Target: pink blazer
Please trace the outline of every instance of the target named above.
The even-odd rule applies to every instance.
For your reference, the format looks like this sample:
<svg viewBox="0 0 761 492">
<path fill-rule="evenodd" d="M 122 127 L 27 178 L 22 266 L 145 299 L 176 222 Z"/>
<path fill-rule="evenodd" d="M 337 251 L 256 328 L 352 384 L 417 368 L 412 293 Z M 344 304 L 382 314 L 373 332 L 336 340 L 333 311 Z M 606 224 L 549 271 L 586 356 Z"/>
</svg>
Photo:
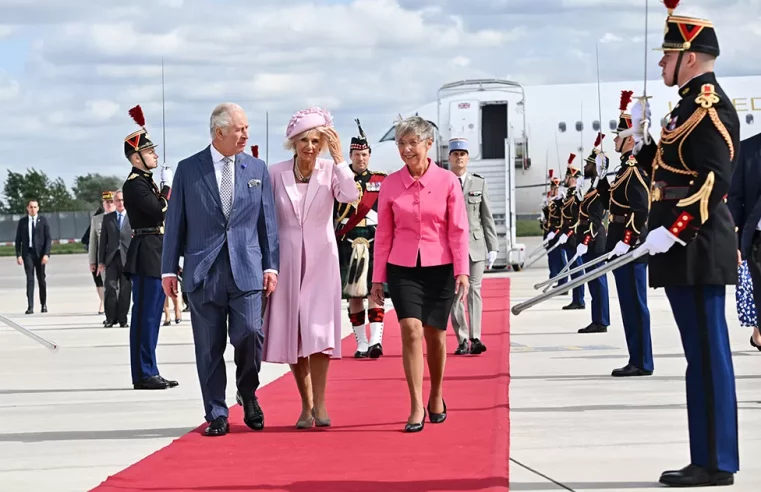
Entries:
<svg viewBox="0 0 761 492">
<path fill-rule="evenodd" d="M 429 168 L 417 181 L 412 177 L 406 165 L 386 178 L 382 185 L 378 200 L 378 225 L 375 233 L 373 282 L 387 282 L 386 263 L 407 267 L 416 267 L 419 251 L 421 267 L 434 266 L 453 263 L 455 275 L 469 275 L 469 227 L 463 195 L 459 180 L 453 173 L 437 166 L 429 159 Z"/>
</svg>

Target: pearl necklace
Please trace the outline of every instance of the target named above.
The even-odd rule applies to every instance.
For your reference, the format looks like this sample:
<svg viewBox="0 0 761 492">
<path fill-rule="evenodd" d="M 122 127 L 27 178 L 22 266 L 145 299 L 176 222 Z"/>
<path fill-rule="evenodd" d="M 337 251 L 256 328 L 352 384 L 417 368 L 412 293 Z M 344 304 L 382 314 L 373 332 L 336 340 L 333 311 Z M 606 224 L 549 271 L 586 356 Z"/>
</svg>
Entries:
<svg viewBox="0 0 761 492">
<path fill-rule="evenodd" d="M 296 162 L 296 158 L 294 158 L 294 175 L 296 180 L 302 183 L 309 183 L 311 176 L 311 171 L 309 175 L 310 176 L 304 176 L 300 171 Z"/>
</svg>

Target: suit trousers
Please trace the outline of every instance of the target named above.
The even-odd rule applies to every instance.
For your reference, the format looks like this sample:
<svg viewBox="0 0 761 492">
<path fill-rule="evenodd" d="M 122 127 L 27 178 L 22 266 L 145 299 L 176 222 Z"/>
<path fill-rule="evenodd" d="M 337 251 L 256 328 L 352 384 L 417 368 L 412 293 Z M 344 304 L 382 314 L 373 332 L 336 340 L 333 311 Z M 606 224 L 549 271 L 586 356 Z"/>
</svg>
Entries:
<svg viewBox="0 0 761 492">
<path fill-rule="evenodd" d="M 737 405 L 734 371 L 725 312 L 725 286 L 710 285 L 706 286 L 679 286 L 665 288 L 680 334 L 687 363 L 686 378 L 686 392 L 690 445 L 691 463 L 713 471 L 718 470 L 735 474 L 739 469 Z"/>
<path fill-rule="evenodd" d="M 452 306 L 451 313 L 451 318 L 454 330 L 460 343 L 469 339 L 481 339 L 481 325 L 483 304 L 481 294 L 481 288 L 485 265 L 485 261 L 470 262 L 469 290 L 467 296 L 467 306 L 469 322 L 466 319 L 464 303 L 456 299 Z"/>
<path fill-rule="evenodd" d="M 550 279 L 558 275 L 568 261 L 568 259 L 562 246 L 559 246 L 548 254 L 548 260 L 550 272 Z M 564 277 L 555 283 L 561 285 L 567 283 L 567 277 Z M 554 243 L 551 242 L 547 247 L 551 247 Z"/>
<path fill-rule="evenodd" d="M 136 275 L 131 275 L 132 295 L 134 302 L 130 326 L 130 345 L 132 378 L 133 384 L 153 376 L 159 375 L 156 359 L 156 348 L 158 341 L 159 330 L 165 297 L 160 278 Z"/>
<path fill-rule="evenodd" d="M 588 282 L 588 285 L 592 300 L 591 307 L 592 322 L 606 327 L 610 325 L 609 302 L 609 294 L 607 278 L 607 274 Z M 598 258 L 603 255 L 589 251 L 582 258 L 583 265 Z M 585 273 L 591 272 L 602 266 L 606 265 L 606 261 L 601 261 L 585 270 Z"/>
<path fill-rule="evenodd" d="M 39 297 L 41 305 L 46 305 L 46 280 L 45 265 L 41 263 L 42 258 L 34 251 L 28 251 L 23 257 L 23 261 L 26 278 L 26 292 L 28 303 L 28 308 L 33 308 L 34 304 L 35 276 L 39 285 Z"/>
<path fill-rule="evenodd" d="M 131 298 L 131 282 L 123 273 L 123 266 L 120 257 L 116 256 L 106 267 L 105 276 L 105 284 L 104 305 L 106 321 L 112 323 L 126 324 Z"/>
<path fill-rule="evenodd" d="M 585 305 L 585 289 L 583 283 L 572 290 L 573 294 L 572 299 L 575 304 Z M 557 249 L 563 249 L 569 261 L 576 253 L 576 249 L 569 246 L 566 243 Z M 578 257 L 568 269 L 572 269 L 583 264 L 582 257 Z M 574 279 L 584 274 L 584 271 L 580 271 L 571 275 L 571 279 Z"/>
<path fill-rule="evenodd" d="M 234 359 L 236 366 L 236 386 L 241 395 L 254 395 L 260 384 L 259 373 L 261 366 L 264 335 L 262 324 L 262 290 L 242 291 L 236 286 L 231 269 L 228 248 L 224 245 L 202 284 L 188 295 L 195 348 L 196 362 L 202 395 L 206 420 L 210 422 L 220 416 L 228 417 L 225 395 L 227 379 L 224 355 L 227 345 L 227 335 L 229 330 L 230 343 L 234 346 Z"/>
<path fill-rule="evenodd" d="M 640 262 L 632 262 L 616 269 L 612 272 L 615 279 L 626 340 L 629 356 L 628 364 L 647 371 L 654 371 L 654 365 L 652 348 L 650 314 L 647 302 L 647 264 Z"/>
</svg>

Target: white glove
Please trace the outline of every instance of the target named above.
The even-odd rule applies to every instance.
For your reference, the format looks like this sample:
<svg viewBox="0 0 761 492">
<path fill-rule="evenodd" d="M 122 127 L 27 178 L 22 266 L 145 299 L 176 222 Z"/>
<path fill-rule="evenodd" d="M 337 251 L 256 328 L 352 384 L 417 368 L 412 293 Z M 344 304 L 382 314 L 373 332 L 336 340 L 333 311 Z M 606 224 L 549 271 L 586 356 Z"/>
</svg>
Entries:
<svg viewBox="0 0 761 492">
<path fill-rule="evenodd" d="M 613 257 L 622 255 L 628 252 L 630 248 L 630 246 L 625 243 L 621 241 L 618 241 L 614 248 L 611 252 Z"/>
<path fill-rule="evenodd" d="M 581 243 L 577 245 L 576 255 L 580 257 L 584 255 L 588 252 L 588 246 L 582 243 Z"/>
<path fill-rule="evenodd" d="M 551 241 L 556 235 L 557 234 L 553 231 L 549 233 L 547 237 L 547 241 Z"/>
<path fill-rule="evenodd" d="M 559 242 L 561 245 L 566 243 L 568 240 L 568 235 L 566 234 L 562 234 L 559 239 Z"/>
<path fill-rule="evenodd" d="M 607 171 L 606 156 L 601 153 L 596 156 L 595 160 L 597 175 L 602 179 Z"/>
<path fill-rule="evenodd" d="M 647 249 L 650 255 L 653 255 L 667 252 L 677 241 L 683 246 L 687 245 L 671 233 L 665 227 L 661 226 L 654 230 L 649 232 L 645 241 L 639 249 Z"/>
<path fill-rule="evenodd" d="M 160 178 L 162 183 L 167 186 L 171 186 L 172 184 L 173 177 L 173 173 L 172 169 L 168 167 L 163 167 L 161 173 Z"/>
<path fill-rule="evenodd" d="M 487 269 L 491 269 L 495 261 L 496 261 L 498 252 L 496 251 L 489 251 L 487 257 Z"/>
<path fill-rule="evenodd" d="M 642 148 L 644 143 L 644 137 L 645 136 L 636 134 L 633 136 L 635 143 L 632 151 L 633 155 L 637 155 Z"/>
<path fill-rule="evenodd" d="M 631 112 L 632 120 L 632 135 L 643 135 L 644 133 L 642 124 L 643 120 L 647 120 L 648 129 L 651 125 L 651 112 L 649 102 L 647 99 L 639 99 L 632 108 Z"/>
</svg>

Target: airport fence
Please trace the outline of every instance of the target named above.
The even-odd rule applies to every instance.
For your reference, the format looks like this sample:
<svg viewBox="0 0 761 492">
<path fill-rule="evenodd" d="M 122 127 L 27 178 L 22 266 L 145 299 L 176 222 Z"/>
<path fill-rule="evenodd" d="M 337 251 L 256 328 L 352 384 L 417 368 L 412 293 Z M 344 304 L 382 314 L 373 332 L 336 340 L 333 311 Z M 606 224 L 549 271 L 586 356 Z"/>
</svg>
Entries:
<svg viewBox="0 0 761 492">
<path fill-rule="evenodd" d="M 40 212 L 40 215 L 46 217 L 50 227 L 51 237 L 54 243 L 65 243 L 80 242 L 83 236 L 90 224 L 94 211 L 72 211 L 68 212 Z M 15 244 L 16 233 L 19 220 L 26 214 L 0 214 L 0 245 L 7 246 L 11 246 Z"/>
</svg>

